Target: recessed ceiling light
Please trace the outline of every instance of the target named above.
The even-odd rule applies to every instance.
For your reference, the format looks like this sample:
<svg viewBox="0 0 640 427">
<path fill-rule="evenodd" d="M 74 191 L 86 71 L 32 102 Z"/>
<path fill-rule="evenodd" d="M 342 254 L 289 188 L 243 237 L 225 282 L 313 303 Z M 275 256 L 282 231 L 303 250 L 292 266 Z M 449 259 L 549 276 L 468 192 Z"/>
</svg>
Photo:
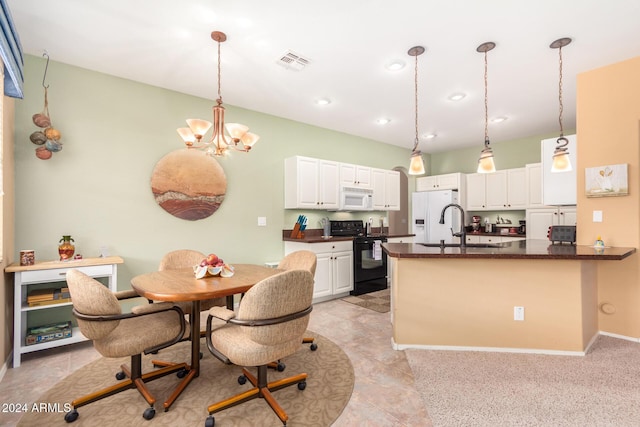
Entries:
<svg viewBox="0 0 640 427">
<path fill-rule="evenodd" d="M 506 119 L 507 121 L 507 117 L 501 116 L 500 116 L 491 120 L 492 123 L 500 123 L 505 121 Z"/>
<path fill-rule="evenodd" d="M 388 118 L 380 118 L 379 120 L 378 118 L 376 122 L 381 125 L 385 125 L 389 123 L 391 120 Z"/>
<path fill-rule="evenodd" d="M 320 98 L 315 101 L 317 105 L 327 105 L 331 103 L 331 100 L 327 98 Z"/>
<path fill-rule="evenodd" d="M 396 71 L 400 70 L 404 68 L 406 64 L 404 61 L 400 60 L 393 60 L 386 65 L 386 68 L 391 71 Z"/>
<path fill-rule="evenodd" d="M 425 134 L 424 133 L 423 138 L 428 139 L 433 139 L 437 137 L 437 134 L 435 133 L 427 133 L 429 134 Z"/>
<path fill-rule="evenodd" d="M 455 93 L 451 95 L 450 95 L 448 99 L 452 101 L 459 101 L 465 98 L 466 96 L 466 94 L 462 93 Z"/>
</svg>

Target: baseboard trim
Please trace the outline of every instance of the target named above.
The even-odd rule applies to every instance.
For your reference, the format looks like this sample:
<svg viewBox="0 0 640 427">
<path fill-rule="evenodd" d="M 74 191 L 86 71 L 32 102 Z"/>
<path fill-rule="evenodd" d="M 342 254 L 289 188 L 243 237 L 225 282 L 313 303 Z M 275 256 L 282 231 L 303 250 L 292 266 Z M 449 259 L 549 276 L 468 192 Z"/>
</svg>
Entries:
<svg viewBox="0 0 640 427">
<path fill-rule="evenodd" d="M 8 369 L 9 366 L 12 366 L 13 358 L 13 351 L 12 353 L 11 351 L 6 360 L 0 369 L 0 382 L 1 382 Z"/>
<path fill-rule="evenodd" d="M 611 337 L 624 340 L 640 343 L 640 338 L 632 337 L 627 336 L 603 331 L 599 331 L 599 334 L 602 335 Z"/>
</svg>

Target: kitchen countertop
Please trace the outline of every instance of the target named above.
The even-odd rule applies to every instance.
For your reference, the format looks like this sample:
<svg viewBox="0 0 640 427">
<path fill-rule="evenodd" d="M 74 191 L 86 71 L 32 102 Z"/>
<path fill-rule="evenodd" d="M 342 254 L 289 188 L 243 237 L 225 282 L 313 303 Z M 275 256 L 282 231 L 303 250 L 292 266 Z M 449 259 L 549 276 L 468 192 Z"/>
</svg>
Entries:
<svg viewBox="0 0 640 427">
<path fill-rule="evenodd" d="M 346 236 L 333 236 L 329 239 L 322 238 L 323 230 L 321 229 L 309 229 L 305 231 L 305 238 L 292 238 L 290 237 L 291 230 L 283 230 L 283 241 L 292 241 L 304 243 L 316 243 L 334 241 L 352 241 L 354 237 Z M 384 237 L 388 238 L 405 237 L 411 237 L 415 234 L 391 234 L 381 233 L 373 233 L 368 237 Z"/>
<path fill-rule="evenodd" d="M 476 258 L 495 259 L 521 259 L 574 260 L 621 260 L 636 252 L 636 248 L 624 247 L 607 247 L 603 249 L 597 249 L 592 246 L 563 244 L 553 244 L 547 240 L 523 240 L 519 241 L 500 243 L 488 248 L 476 247 L 446 247 L 442 249 L 438 247 L 427 247 L 419 244 L 407 243 L 383 243 L 382 247 L 389 257 L 398 258 L 443 258 L 472 259 Z"/>
</svg>

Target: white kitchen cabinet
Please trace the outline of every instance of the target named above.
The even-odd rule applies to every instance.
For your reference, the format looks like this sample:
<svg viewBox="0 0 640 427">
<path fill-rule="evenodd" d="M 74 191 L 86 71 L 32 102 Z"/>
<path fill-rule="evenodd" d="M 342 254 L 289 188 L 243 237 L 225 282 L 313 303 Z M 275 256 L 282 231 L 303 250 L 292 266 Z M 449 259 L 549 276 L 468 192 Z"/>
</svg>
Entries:
<svg viewBox="0 0 640 427">
<path fill-rule="evenodd" d="M 94 278 L 105 278 L 107 287 L 112 291 L 117 291 L 117 265 L 123 263 L 122 257 L 113 256 L 102 258 L 87 258 L 79 260 L 38 262 L 30 266 L 21 266 L 17 262 L 5 268 L 5 273 L 14 273 L 14 330 L 13 367 L 19 367 L 21 363 L 21 354 L 42 350 L 88 340 L 77 327 L 72 327 L 72 337 L 27 345 L 25 340 L 29 326 L 39 326 L 30 324 L 28 317 L 38 311 L 42 313 L 47 312 L 47 317 L 57 314 L 62 316 L 68 320 L 72 318 L 71 313 L 66 314 L 60 311 L 72 306 L 72 302 L 30 306 L 27 301 L 28 293 L 36 289 L 49 289 L 66 287 L 66 272 L 71 269 L 76 269 Z M 47 323 L 56 323 L 58 319 Z"/>
<path fill-rule="evenodd" d="M 466 179 L 466 210 L 522 210 L 526 209 L 526 168 L 516 168 L 512 169 L 502 170 L 487 174 L 467 174 Z"/>
<path fill-rule="evenodd" d="M 576 135 L 568 135 L 564 137 L 569 141 L 567 146 L 572 167 L 572 171 L 564 172 L 551 172 L 553 153 L 557 145 L 557 138 L 546 139 L 541 141 L 542 177 L 542 186 L 543 204 L 552 206 L 561 205 L 576 205 L 577 201 L 577 144 Z"/>
<path fill-rule="evenodd" d="M 461 183 L 464 179 L 464 175 L 460 173 L 450 173 L 452 174 L 447 174 L 428 176 L 416 178 L 416 191 L 430 191 L 445 190 L 449 189 L 458 190 L 461 188 Z"/>
<path fill-rule="evenodd" d="M 527 239 L 547 239 L 548 228 L 553 225 L 576 225 L 577 219 L 576 206 L 565 206 L 563 207 L 555 207 L 531 209 L 527 209 L 526 215 Z"/>
<path fill-rule="evenodd" d="M 378 169 L 372 168 L 372 174 L 373 200 L 373 209 L 383 211 L 400 210 L 400 175 L 398 171 Z"/>
<path fill-rule="evenodd" d="M 527 208 L 539 208 L 543 207 L 542 188 L 542 163 L 526 164 L 526 177 L 527 199 Z"/>
<path fill-rule="evenodd" d="M 492 244 L 509 242 L 516 241 L 525 240 L 524 236 L 520 237 L 516 236 L 504 236 L 482 235 L 466 235 L 466 242 L 469 244 Z"/>
<path fill-rule="evenodd" d="M 369 167 L 358 165 L 343 163 L 339 163 L 340 188 L 341 187 L 371 188 L 371 168 Z"/>
<path fill-rule="evenodd" d="M 314 302 L 318 302 L 331 299 L 338 298 L 349 295 L 349 292 L 353 290 L 354 283 L 353 268 L 353 245 L 352 241 L 339 241 L 331 242 L 309 243 L 285 241 L 284 243 L 285 255 L 298 250 L 308 250 L 316 253 L 317 259 L 313 298 Z"/>
<path fill-rule="evenodd" d="M 395 237 L 391 238 L 391 237 L 387 239 L 387 243 L 413 243 L 413 236 L 407 236 L 403 237 Z M 393 262 L 391 262 L 391 258 L 388 258 L 387 267 L 387 283 L 389 287 L 391 286 L 393 274 Z"/>
<path fill-rule="evenodd" d="M 297 156 L 285 159 L 285 209 L 316 209 L 335 210 L 339 208 L 339 163 L 332 161 Z"/>
</svg>

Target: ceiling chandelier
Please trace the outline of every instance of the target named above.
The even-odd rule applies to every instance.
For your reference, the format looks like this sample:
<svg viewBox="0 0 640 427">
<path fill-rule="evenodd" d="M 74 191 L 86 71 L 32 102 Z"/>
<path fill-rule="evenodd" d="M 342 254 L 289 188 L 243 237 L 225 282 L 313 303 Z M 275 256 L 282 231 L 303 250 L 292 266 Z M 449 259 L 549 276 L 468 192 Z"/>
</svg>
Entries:
<svg viewBox="0 0 640 427">
<path fill-rule="evenodd" d="M 415 87 L 415 139 L 410 161 L 409 172 L 410 175 L 420 175 L 425 174 L 425 169 L 421 151 L 417 148 L 419 143 L 418 130 L 418 56 L 425 52 L 425 48 L 421 46 L 416 46 L 409 49 L 408 54 L 415 57 L 415 75 L 414 79 Z"/>
<path fill-rule="evenodd" d="M 563 130 L 562 113 L 563 115 L 562 88 L 562 64 L 562 47 L 567 45 L 573 40 L 570 38 L 561 38 L 550 43 L 550 48 L 558 49 L 559 53 L 559 115 L 560 135 L 557 141 L 557 145 L 554 151 L 551 172 L 560 172 L 571 171 L 572 167 L 567 146 L 569 142 L 567 138 L 564 137 Z"/>
<path fill-rule="evenodd" d="M 484 147 L 481 152 L 478 162 L 477 173 L 491 173 L 496 171 L 492 150 L 490 144 L 488 133 L 488 98 L 487 57 L 487 52 L 491 50 L 495 47 L 495 43 L 491 42 L 487 42 L 480 45 L 476 50 L 479 52 L 484 53 L 484 88 L 485 126 L 485 130 Z"/>
<path fill-rule="evenodd" d="M 199 119 L 187 119 L 186 121 L 189 127 L 178 128 L 177 131 L 184 141 L 188 148 L 195 148 L 203 150 L 209 155 L 216 156 L 223 156 L 227 150 L 232 149 L 245 152 L 249 152 L 254 144 L 258 141 L 259 136 L 253 133 L 248 132 L 248 127 L 238 123 L 224 123 L 224 109 L 221 93 L 221 73 L 220 44 L 226 40 L 226 35 L 218 31 L 211 32 L 211 38 L 218 43 L 217 68 L 217 89 L 218 97 L 216 101 L 216 105 L 212 107 L 213 113 L 213 124 L 208 121 Z M 212 135 L 210 139 L 203 141 L 203 137 L 213 125 Z M 228 135 L 223 132 L 226 128 Z"/>
</svg>

